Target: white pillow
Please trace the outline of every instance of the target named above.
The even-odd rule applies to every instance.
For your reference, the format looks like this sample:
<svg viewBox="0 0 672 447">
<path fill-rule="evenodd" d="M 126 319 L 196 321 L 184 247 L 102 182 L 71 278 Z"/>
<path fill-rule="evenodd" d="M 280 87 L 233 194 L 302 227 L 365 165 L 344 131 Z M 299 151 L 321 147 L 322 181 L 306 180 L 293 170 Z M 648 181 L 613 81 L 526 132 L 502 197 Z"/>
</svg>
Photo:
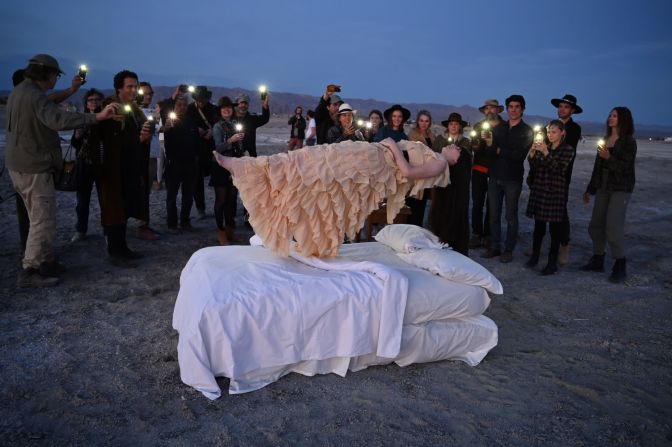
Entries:
<svg viewBox="0 0 672 447">
<path fill-rule="evenodd" d="M 400 258 L 406 262 L 453 281 L 466 284 L 478 285 L 495 294 L 503 294 L 503 288 L 499 280 L 484 267 L 471 259 L 451 249 L 444 249 L 426 248 L 412 253 L 396 253 Z"/>
<path fill-rule="evenodd" d="M 375 240 L 393 249 L 398 253 L 410 253 L 425 248 L 433 248 L 440 249 L 445 245 L 440 243 L 438 237 L 429 231 L 419 226 L 407 224 L 392 224 L 386 226 L 379 232 L 375 235 Z"/>
</svg>

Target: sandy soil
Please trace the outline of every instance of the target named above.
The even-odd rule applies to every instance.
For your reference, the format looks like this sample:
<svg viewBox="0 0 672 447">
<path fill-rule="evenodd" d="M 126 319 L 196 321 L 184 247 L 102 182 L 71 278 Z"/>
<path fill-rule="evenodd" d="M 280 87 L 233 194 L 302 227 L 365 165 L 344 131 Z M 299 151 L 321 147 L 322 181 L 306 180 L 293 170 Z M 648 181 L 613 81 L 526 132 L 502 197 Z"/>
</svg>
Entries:
<svg viewBox="0 0 672 447">
<path fill-rule="evenodd" d="M 500 343 L 477 368 L 456 362 L 370 368 L 343 378 L 332 375 L 309 378 L 293 374 L 257 392 L 210 401 L 180 381 L 176 354 L 177 334 L 170 325 L 181 269 L 195 249 L 216 244 L 214 219 L 194 221 L 196 231 L 147 242 L 129 236 L 129 244 L 146 255 L 138 269 L 119 269 L 107 263 L 97 204 L 93 204 L 89 238 L 74 244 L 67 243 L 75 228 L 74 193 L 59 193 L 57 252 L 69 269 L 58 288 L 25 291 L 14 287 L 19 266 L 19 247 L 14 201 L 0 203 L 0 396 L 0 445 L 314 445 L 668 445 L 672 444 L 672 386 L 671 273 L 672 144 L 640 142 L 637 164 L 638 183 L 628 211 L 627 244 L 629 279 L 625 285 L 608 284 L 605 274 L 585 274 L 577 269 L 591 254 L 586 227 L 592 209 L 579 201 L 592 165 L 594 141 L 579 147 L 569 208 L 573 224 L 572 261 L 556 275 L 543 278 L 523 267 L 523 251 L 530 246 L 532 221 L 521 216 L 521 235 L 514 262 L 507 265 L 472 254 L 502 280 L 506 294 L 495 298 L 486 313 L 500 327 Z M 289 130 L 282 118 L 259 130 L 260 152 L 271 153 L 281 149 Z M 152 226 L 165 231 L 164 191 L 152 192 Z M 525 190 L 520 204 L 523 210 L 528 197 Z M 208 189 L 208 207 L 213 203 L 212 192 Z M 221 378 L 220 386 L 226 390 L 227 380 Z"/>
</svg>

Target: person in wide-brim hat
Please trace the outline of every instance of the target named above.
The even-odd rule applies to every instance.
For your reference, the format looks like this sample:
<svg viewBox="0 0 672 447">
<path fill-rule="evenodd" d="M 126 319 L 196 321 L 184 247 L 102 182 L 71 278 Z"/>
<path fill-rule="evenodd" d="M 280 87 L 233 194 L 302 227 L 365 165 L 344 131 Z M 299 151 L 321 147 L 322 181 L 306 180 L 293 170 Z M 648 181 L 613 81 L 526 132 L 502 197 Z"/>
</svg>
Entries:
<svg viewBox="0 0 672 447">
<path fill-rule="evenodd" d="M 449 116 L 447 120 L 441 121 L 442 125 L 447 128 L 450 122 L 459 122 L 462 128 L 466 127 L 469 123 L 463 120 L 460 114 L 455 112 L 454 112 L 449 115 Z"/>
<path fill-rule="evenodd" d="M 390 123 L 391 115 L 392 113 L 397 110 L 401 111 L 403 116 L 403 122 L 407 122 L 411 115 L 411 111 L 407 109 L 398 104 L 396 104 L 385 110 L 384 115 L 386 121 Z"/>
<path fill-rule="evenodd" d="M 192 94 L 192 98 L 196 101 L 209 102 L 212 97 L 212 91 L 208 90 L 206 86 L 197 86 Z"/>
<path fill-rule="evenodd" d="M 493 106 L 497 108 L 497 112 L 498 114 L 503 112 L 504 110 L 504 106 L 499 104 L 498 100 L 496 99 L 489 99 L 484 101 L 484 105 L 478 108 L 478 109 L 481 113 L 485 113 L 485 108 L 489 106 Z"/>
<path fill-rule="evenodd" d="M 578 106 L 576 97 L 570 94 L 566 94 L 561 98 L 555 98 L 551 99 L 552 105 L 557 108 L 560 103 L 566 103 L 571 105 L 574 109 L 574 114 L 579 114 L 583 112 L 582 107 Z"/>
</svg>

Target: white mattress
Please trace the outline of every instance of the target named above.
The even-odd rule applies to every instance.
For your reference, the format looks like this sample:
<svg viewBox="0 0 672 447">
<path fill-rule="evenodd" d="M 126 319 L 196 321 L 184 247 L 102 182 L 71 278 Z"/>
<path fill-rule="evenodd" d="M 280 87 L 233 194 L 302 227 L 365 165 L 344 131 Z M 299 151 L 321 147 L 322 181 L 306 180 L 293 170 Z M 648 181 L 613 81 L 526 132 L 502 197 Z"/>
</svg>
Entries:
<svg viewBox="0 0 672 447">
<path fill-rule="evenodd" d="M 333 373 L 344 375 L 348 369 L 357 370 L 373 364 L 396 362 L 401 365 L 452 358 L 476 365 L 497 342 L 497 327 L 492 321 L 480 315 L 490 302 L 486 291 L 480 287 L 454 283 L 404 263 L 392 250 L 379 243 L 343 245 L 339 259 L 329 261 L 283 258 L 262 247 L 210 247 L 194 253 L 182 272 L 180 289 L 173 316 L 173 327 L 180 333 L 178 352 L 182 380 L 213 400 L 222 394 L 214 377 L 230 377 L 229 394 L 255 390 L 290 372 L 306 374 Z"/>
</svg>

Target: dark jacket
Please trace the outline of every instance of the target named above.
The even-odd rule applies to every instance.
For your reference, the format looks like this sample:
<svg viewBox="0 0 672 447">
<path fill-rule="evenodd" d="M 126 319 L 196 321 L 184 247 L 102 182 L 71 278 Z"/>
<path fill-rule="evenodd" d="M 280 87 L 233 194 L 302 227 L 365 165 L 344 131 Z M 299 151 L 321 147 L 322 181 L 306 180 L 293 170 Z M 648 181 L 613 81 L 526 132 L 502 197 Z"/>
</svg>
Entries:
<svg viewBox="0 0 672 447">
<path fill-rule="evenodd" d="M 343 141 L 358 141 L 357 135 L 353 134 L 349 136 L 344 135 L 344 130 L 340 123 L 333 126 L 329 129 L 325 143 L 339 143 Z"/>
<path fill-rule="evenodd" d="M 492 130 L 493 136 L 493 145 L 485 148 L 487 155 L 493 158 L 489 170 L 489 177 L 501 181 L 514 181 L 522 183 L 524 174 L 524 161 L 533 142 L 533 129 L 522 120 L 517 125 L 510 127 L 508 121 L 504 122 L 497 126 Z M 499 148 L 499 155 L 497 152 Z"/>
<path fill-rule="evenodd" d="M 256 129 L 268 123 L 270 119 L 270 108 L 262 108 L 262 114 L 260 115 L 248 113 L 242 118 L 234 116 L 233 121 L 243 125 L 243 131 L 245 135 L 242 141 L 244 151 L 247 151 L 250 156 L 255 157 L 257 156 L 256 143 Z"/>
<path fill-rule="evenodd" d="M 102 160 L 102 144 L 100 134 L 100 130 L 98 124 L 92 124 L 83 128 L 81 137 L 77 138 L 74 131 L 71 140 L 72 147 L 76 149 L 76 158 L 95 167 L 100 167 Z"/>
<path fill-rule="evenodd" d="M 288 120 L 288 125 L 291 125 L 290 138 L 298 138 L 303 140 L 305 136 L 306 122 L 305 118 L 302 116 L 296 117 L 298 116 L 294 115 Z"/>
<path fill-rule="evenodd" d="M 330 103 L 330 99 L 326 102 L 322 96 L 315 110 L 316 132 L 316 141 L 318 145 L 327 143 L 328 131 L 337 123 L 332 119 L 327 107 Z"/>
<path fill-rule="evenodd" d="M 201 143 L 201 139 L 198 130 L 197 124 L 193 118 L 188 114 L 176 121 L 174 125 L 165 131 L 164 138 L 166 158 L 170 161 L 187 162 L 196 161 L 199 157 L 199 151 Z M 210 161 L 211 156 L 206 160 Z"/>
<path fill-rule="evenodd" d="M 140 107 L 133 103 L 131 113 L 126 114 L 123 122 L 109 120 L 99 123 L 100 132 L 103 144 L 101 211 L 103 225 L 117 225 L 126 223 L 127 218 L 132 217 L 145 221 L 149 220 L 148 196 L 149 188 L 147 173 L 149 160 L 149 142 L 140 143 L 140 132 L 146 118 Z M 106 103 L 113 102 L 120 102 L 118 97 L 107 98 Z"/>
<path fill-rule="evenodd" d="M 473 165 L 473 169 L 483 173 L 487 174 L 493 158 L 486 150 L 486 142 L 481 138 L 482 126 L 486 120 L 482 120 L 474 125 L 472 129 L 476 131 L 476 136 L 471 139 L 471 148 L 474 154 Z M 500 119 L 499 123 L 496 127 L 501 125 L 504 121 Z"/>
<path fill-rule="evenodd" d="M 573 150 L 572 159 L 565 174 L 567 186 L 570 184 L 576 152 L 576 149 L 581 138 L 582 129 L 580 125 L 579 125 L 570 117 L 565 126 L 565 136 L 564 143 L 568 144 Z"/>
<path fill-rule="evenodd" d="M 607 174 L 606 185 L 606 189 L 611 192 L 616 191 L 633 192 L 635 183 L 635 160 L 637 149 L 636 140 L 632 137 L 626 137 L 617 139 L 613 148 L 608 148 L 611 157 L 607 160 L 603 159 L 597 155 L 595 161 L 590 181 L 587 187 L 586 191 L 593 195 L 602 187 L 604 174 Z"/>
</svg>

